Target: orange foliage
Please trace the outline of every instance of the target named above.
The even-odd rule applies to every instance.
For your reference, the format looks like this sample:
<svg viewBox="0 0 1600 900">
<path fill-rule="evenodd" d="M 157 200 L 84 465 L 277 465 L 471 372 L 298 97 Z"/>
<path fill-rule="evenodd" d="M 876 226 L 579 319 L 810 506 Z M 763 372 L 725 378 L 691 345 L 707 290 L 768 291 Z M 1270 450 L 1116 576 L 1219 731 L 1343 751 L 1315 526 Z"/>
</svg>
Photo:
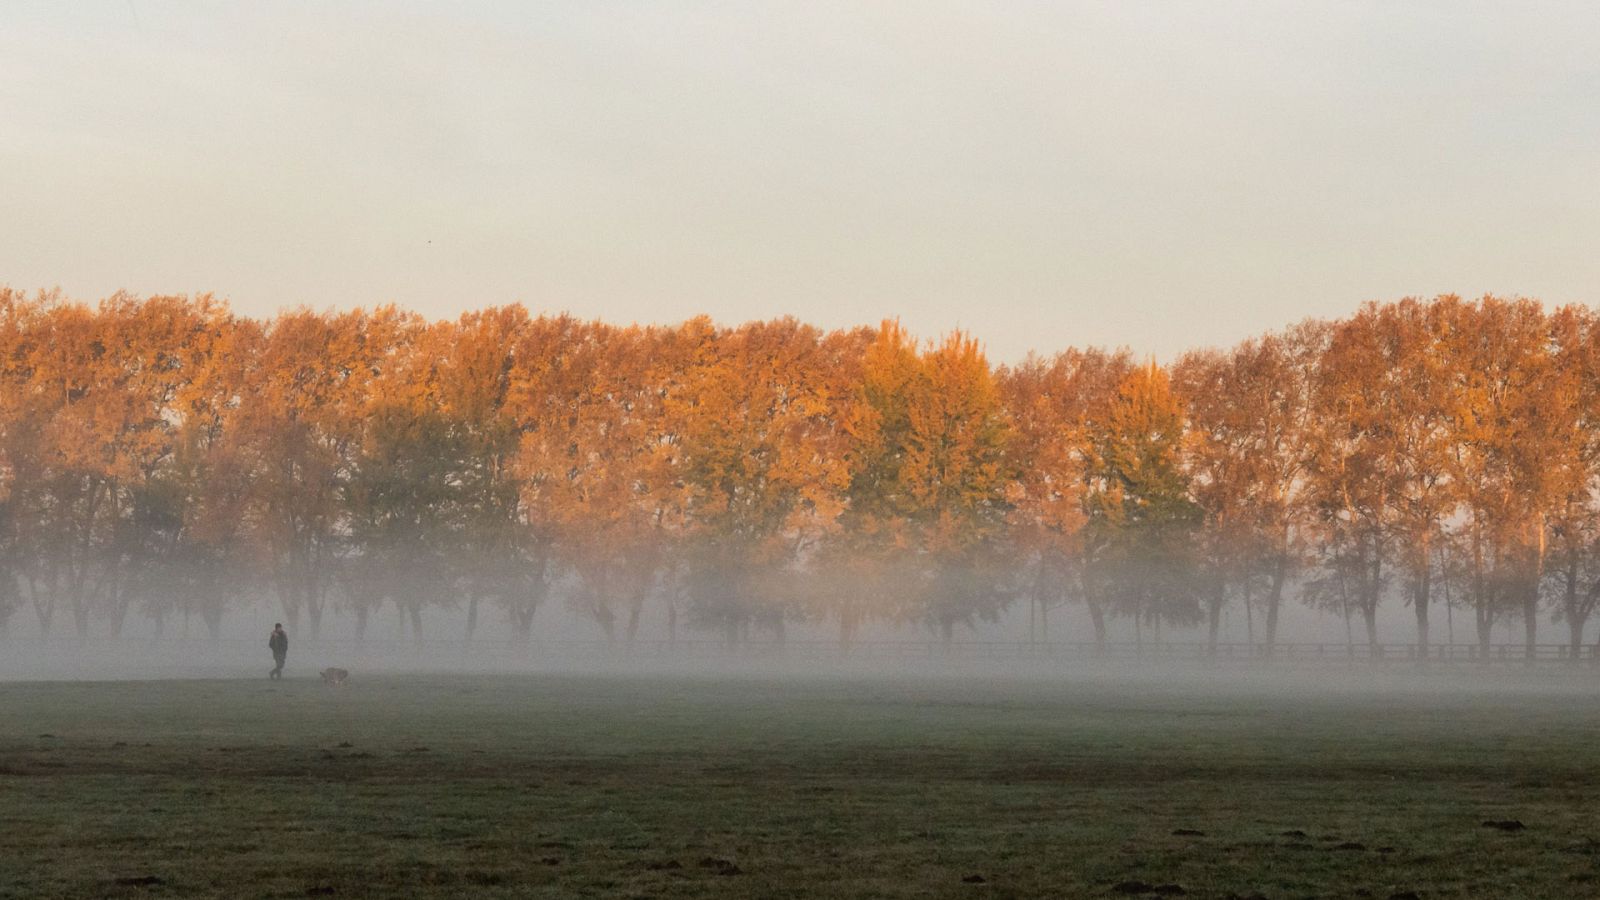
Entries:
<svg viewBox="0 0 1600 900">
<path fill-rule="evenodd" d="M 1532 639 L 1541 610 L 1553 607 L 1578 634 L 1600 598 L 1600 326 L 1587 308 L 1547 311 L 1529 300 L 1408 299 L 1182 358 L 1170 371 L 1115 353 L 1071 350 L 995 370 L 966 334 L 921 346 L 896 322 L 829 333 L 789 318 L 725 328 L 701 317 L 672 327 L 621 327 L 498 307 L 435 323 L 394 307 L 339 313 L 292 310 L 256 323 L 210 298 L 112 296 L 95 307 L 0 289 L 0 621 L 29 606 L 47 631 L 60 610 L 82 635 L 98 615 L 116 632 L 133 609 L 157 619 L 197 616 L 215 632 L 240 584 L 271 588 L 291 622 L 342 606 L 361 620 L 390 603 L 420 637 L 424 609 L 466 601 L 470 634 L 483 602 L 529 635 L 536 610 L 557 597 L 613 635 L 633 637 L 650 600 L 659 599 L 673 631 L 680 616 L 736 640 L 798 620 L 833 620 L 846 643 L 871 622 L 919 622 L 945 636 L 1026 598 L 1037 635 L 1062 602 L 1085 601 L 1102 640 L 1108 615 L 1145 623 L 1216 623 L 1231 602 L 1264 614 L 1269 649 L 1285 592 L 1297 583 L 1309 602 L 1367 620 L 1392 595 L 1415 607 L 1421 644 L 1442 588 L 1473 613 L 1483 641 L 1493 621 L 1520 615 Z"/>
</svg>

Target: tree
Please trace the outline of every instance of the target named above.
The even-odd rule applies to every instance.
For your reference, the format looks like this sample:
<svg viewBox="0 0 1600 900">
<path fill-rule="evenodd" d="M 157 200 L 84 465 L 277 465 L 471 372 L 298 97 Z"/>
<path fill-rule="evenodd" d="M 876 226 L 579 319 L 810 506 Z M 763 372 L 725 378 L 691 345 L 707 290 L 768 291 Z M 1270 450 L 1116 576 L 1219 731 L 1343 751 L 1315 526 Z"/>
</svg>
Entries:
<svg viewBox="0 0 1600 900">
<path fill-rule="evenodd" d="M 1448 416 L 1448 392 L 1452 363 L 1448 350 L 1439 340 L 1450 299 L 1427 305 L 1410 298 L 1376 309 L 1375 328 L 1381 349 L 1381 398 L 1378 412 L 1389 424 L 1382 434 L 1389 445 L 1382 449 L 1393 475 L 1386 516 L 1399 566 L 1405 571 L 1408 584 L 1407 597 L 1416 617 L 1418 655 L 1425 659 L 1429 651 L 1429 620 L 1436 555 L 1444 524 L 1456 506 L 1456 489 L 1449 476 L 1451 431 Z"/>
<path fill-rule="evenodd" d="M 52 396 L 36 389 L 33 370 L 36 349 L 33 343 L 46 308 L 56 301 L 53 296 L 43 294 L 32 300 L 8 288 L 0 287 L 0 633 L 22 603 L 21 584 L 31 553 L 37 553 L 36 537 L 44 471 L 44 429 L 53 409 Z M 41 626 L 48 628 L 48 610 L 39 608 Z"/>
<path fill-rule="evenodd" d="M 683 551 L 687 554 L 693 612 L 699 621 L 722 628 L 733 642 L 752 626 L 768 627 L 781 637 L 786 619 L 801 614 L 799 592 L 782 589 L 799 575 L 798 566 L 835 527 L 844 506 L 849 471 L 837 398 L 846 396 L 856 368 L 855 351 L 859 343 L 846 336 L 826 337 L 813 328 L 785 319 L 717 333 L 702 322 L 690 322 L 684 329 L 693 354 L 664 397 L 664 411 L 674 447 L 672 477 L 681 514 Z"/>
<path fill-rule="evenodd" d="M 1374 314 L 1367 313 L 1333 325 L 1315 377 L 1311 396 L 1319 414 L 1313 418 L 1307 435 L 1308 463 L 1306 501 L 1318 546 L 1319 573 L 1304 584 L 1307 603 L 1339 611 L 1348 622 L 1352 611 L 1361 613 L 1369 646 L 1375 654 L 1380 650 L 1375 617 L 1385 594 L 1393 530 L 1388 527 L 1397 474 L 1391 456 L 1394 444 L 1385 388 L 1386 364 Z"/>
<path fill-rule="evenodd" d="M 1558 615 L 1569 625 L 1569 659 L 1576 662 L 1581 655 L 1584 626 L 1600 603 L 1600 509 L 1596 509 L 1594 488 L 1600 475 L 1600 330 L 1591 311 L 1574 306 L 1558 310 L 1549 318 L 1553 355 L 1547 387 L 1542 391 L 1545 442 L 1539 453 L 1557 472 L 1552 505 L 1547 521 L 1553 547 L 1551 571 L 1557 573 Z"/>
<path fill-rule="evenodd" d="M 838 620 L 841 647 L 848 648 L 861 628 L 869 622 L 894 618 L 909 606 L 915 593 L 914 537 L 911 526 L 914 503 L 905 488 L 903 472 L 911 433 L 910 399 L 923 369 L 914 341 L 897 321 L 885 320 L 862 349 L 860 371 L 840 419 L 846 439 L 844 455 L 848 475 L 847 504 L 840 514 L 839 525 L 821 548 L 815 564 L 834 575 L 826 580 L 820 605 Z"/>
<path fill-rule="evenodd" d="M 899 473 L 918 547 L 925 556 L 926 588 L 911 614 L 938 629 L 947 645 L 956 624 L 972 626 L 977 619 L 995 620 L 1011 599 L 1005 525 L 1016 480 L 1006 448 L 1011 432 L 994 378 L 976 341 L 956 331 L 922 355 L 922 375 L 914 382 L 906 412 L 909 428 Z"/>
<path fill-rule="evenodd" d="M 1104 597 L 1111 609 L 1134 620 L 1137 637 L 1145 624 L 1193 625 L 1202 619 L 1190 580 L 1194 562 L 1193 539 L 1202 514 L 1190 497 L 1190 480 L 1184 469 L 1184 417 L 1181 402 L 1171 389 L 1168 375 L 1153 362 L 1128 373 L 1122 380 L 1103 420 L 1091 425 L 1087 527 L 1093 541 L 1104 548 L 1085 578 L 1088 588 Z"/>
<path fill-rule="evenodd" d="M 597 324 L 586 325 L 564 317 L 539 321 L 519 349 L 512 404 L 523 432 L 517 462 L 529 524 L 577 580 L 568 604 L 599 625 L 608 641 L 614 639 L 619 612 L 626 614 L 626 637 L 632 639 L 659 564 L 663 445 L 660 430 L 659 389 L 650 376 L 650 363 L 663 348 L 663 335 L 652 329 L 614 329 Z"/>
<path fill-rule="evenodd" d="M 343 566 L 348 602 L 352 603 L 362 634 L 369 614 L 384 602 L 392 602 L 417 641 L 421 641 L 422 611 L 428 605 L 446 605 L 454 600 L 451 562 L 459 551 L 461 472 L 466 463 L 464 442 L 439 409 L 437 375 L 447 339 L 443 328 L 429 327 L 417 317 L 386 306 L 360 322 L 371 389 L 349 413 L 360 429 L 348 449 L 346 476 L 340 481 L 340 494 L 347 523 L 349 544 Z"/>
<path fill-rule="evenodd" d="M 1009 528 L 1019 559 L 1032 568 L 1027 591 L 1030 607 L 1029 635 L 1048 639 L 1048 613 L 1076 595 L 1077 567 L 1083 556 L 1089 405 L 1111 394 L 1102 377 L 1112 356 L 1097 352 L 1068 351 L 1049 358 L 1030 355 L 1019 367 L 1001 369 L 996 378 L 1013 432 L 1007 448 L 1016 478 L 1009 501 L 1012 509 Z M 1097 642 L 1104 643 L 1104 617 L 1094 608 Z M 1121 367 L 1127 369 L 1125 353 L 1120 357 Z"/>
<path fill-rule="evenodd" d="M 1203 352 L 1186 355 L 1174 368 L 1174 381 L 1187 409 L 1192 437 L 1188 453 L 1193 495 L 1207 518 L 1201 545 L 1208 573 L 1208 638 L 1214 651 L 1220 614 L 1231 589 L 1243 595 L 1247 618 L 1252 619 L 1256 587 L 1260 584 L 1265 612 L 1265 653 L 1272 656 L 1284 589 L 1300 558 L 1300 487 L 1306 461 L 1306 433 L 1311 413 L 1310 385 L 1326 330 L 1315 323 L 1305 323 L 1285 332 L 1243 342 L 1229 353 Z"/>
<path fill-rule="evenodd" d="M 466 589 L 468 605 L 467 636 L 470 640 L 477 628 L 480 602 L 486 599 L 499 604 L 511 618 L 518 634 L 526 641 L 530 634 L 533 614 L 549 595 L 550 540 L 529 517 L 517 464 L 523 430 L 512 409 L 512 393 L 517 380 L 521 353 L 535 352 L 532 332 L 546 324 L 531 322 L 522 306 L 512 306 L 465 314 L 443 337 L 448 344 L 439 365 L 439 408 L 461 455 L 458 473 L 459 545 L 450 563 L 460 571 L 456 581 Z"/>
<path fill-rule="evenodd" d="M 1485 297 L 1475 305 L 1445 298 L 1440 313 L 1447 317 L 1446 345 L 1453 358 L 1450 392 L 1451 471 L 1464 507 L 1470 578 L 1468 587 L 1475 614 L 1480 652 L 1487 655 L 1493 621 L 1508 612 L 1521 611 L 1525 624 L 1529 657 L 1534 650 L 1550 510 L 1571 490 L 1563 490 L 1566 461 L 1552 454 L 1552 439 L 1570 425 L 1575 395 L 1557 397 L 1546 320 L 1537 303 Z M 1551 415 L 1542 408 L 1552 398 L 1558 411 Z"/>
<path fill-rule="evenodd" d="M 1364 306 L 1355 316 L 1334 326 L 1333 342 L 1324 358 L 1324 397 L 1333 400 L 1343 415 L 1343 435 L 1323 434 L 1334 443 L 1322 446 L 1351 452 L 1341 476 L 1360 474 L 1365 482 L 1341 482 L 1348 494 L 1342 526 L 1356 539 L 1355 556 L 1377 568 L 1390 561 L 1405 576 L 1407 600 L 1416 616 L 1418 654 L 1426 659 L 1436 559 L 1445 524 L 1457 503 L 1450 462 L 1452 434 L 1448 412 L 1453 358 L 1440 337 L 1447 333 L 1451 297 L 1427 304 L 1410 298 L 1392 304 Z M 1357 605 L 1370 620 L 1380 595 L 1381 569 L 1375 575 L 1358 577 Z M 1353 573 L 1368 571 L 1345 560 L 1344 591 Z M 1380 536 L 1360 530 L 1366 526 L 1383 530 Z"/>
<path fill-rule="evenodd" d="M 371 333 L 368 314 L 358 311 L 329 317 L 298 309 L 281 314 L 266 324 L 256 374 L 237 424 L 258 459 L 252 476 L 253 496 L 259 522 L 258 539 L 271 582 L 291 628 L 297 630 L 302 611 L 308 616 L 312 638 L 319 634 L 345 546 L 348 523 L 342 492 L 360 436 L 360 409 L 380 360 L 389 350 L 381 336 Z"/>
<path fill-rule="evenodd" d="M 202 298 L 192 304 L 174 303 L 163 312 L 184 333 L 168 344 L 173 381 L 160 417 L 170 428 L 168 449 L 136 488 L 130 517 L 125 601 L 135 600 L 156 619 L 158 632 L 169 613 L 199 614 L 213 638 L 220 636 L 221 620 L 233 600 L 258 579 L 252 489 L 257 460 L 239 420 L 250 385 L 255 382 L 260 330 L 253 322 L 237 320 L 226 307 Z M 120 631 L 124 602 L 113 630 Z"/>
</svg>

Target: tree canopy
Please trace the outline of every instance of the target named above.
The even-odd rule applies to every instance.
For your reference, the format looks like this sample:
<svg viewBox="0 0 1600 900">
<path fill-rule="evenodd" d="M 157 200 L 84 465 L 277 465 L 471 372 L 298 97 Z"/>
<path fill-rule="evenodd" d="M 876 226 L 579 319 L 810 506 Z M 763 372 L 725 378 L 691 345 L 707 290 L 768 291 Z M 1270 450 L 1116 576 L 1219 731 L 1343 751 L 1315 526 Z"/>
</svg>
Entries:
<svg viewBox="0 0 1600 900">
<path fill-rule="evenodd" d="M 295 309 L 258 322 L 211 298 L 113 296 L 93 305 L 0 289 L 0 624 L 29 609 L 41 629 L 122 630 L 128 615 L 197 617 L 215 632 L 231 606 L 267 593 L 314 634 L 334 609 L 362 622 L 388 604 L 420 635 L 427 610 L 465 605 L 470 629 L 497 611 L 524 637 L 551 599 L 595 623 L 607 639 L 631 639 L 648 603 L 736 642 L 799 621 L 832 623 L 846 644 L 867 623 L 903 623 L 949 636 L 1024 602 L 1042 629 L 1049 610 L 1083 602 L 1102 642 L 1110 618 L 1154 628 L 1216 623 L 1226 607 L 1261 616 L 1269 653 L 1282 604 L 1293 595 L 1364 622 L 1374 645 L 1380 604 L 1413 606 L 1421 645 L 1442 595 L 1471 615 L 1483 643 L 1495 622 L 1520 620 L 1532 644 L 1541 616 L 1565 619 L 1576 642 L 1600 595 L 1600 318 L 1585 306 L 1548 310 L 1528 299 L 1438 297 L 1366 305 L 1344 320 L 1304 322 L 1224 349 L 1195 350 L 1166 367 L 1116 351 L 1073 349 L 995 367 L 966 333 L 920 342 L 895 322 L 828 332 L 788 318 L 726 327 L 701 317 L 675 326 L 610 325 L 500 306 L 438 323 L 392 307 L 332 313 Z"/>
</svg>

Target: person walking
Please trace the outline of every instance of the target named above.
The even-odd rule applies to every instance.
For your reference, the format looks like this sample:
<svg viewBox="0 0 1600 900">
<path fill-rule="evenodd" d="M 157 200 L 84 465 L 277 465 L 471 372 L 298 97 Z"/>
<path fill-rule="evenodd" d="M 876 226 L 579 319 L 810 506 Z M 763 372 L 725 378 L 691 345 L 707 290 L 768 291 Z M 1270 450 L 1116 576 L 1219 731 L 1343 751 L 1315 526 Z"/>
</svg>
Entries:
<svg viewBox="0 0 1600 900">
<path fill-rule="evenodd" d="M 276 623 L 269 639 L 268 645 L 275 661 L 275 666 L 268 675 L 270 679 L 281 679 L 281 674 L 284 667 L 288 648 L 288 638 L 281 623 Z"/>
</svg>

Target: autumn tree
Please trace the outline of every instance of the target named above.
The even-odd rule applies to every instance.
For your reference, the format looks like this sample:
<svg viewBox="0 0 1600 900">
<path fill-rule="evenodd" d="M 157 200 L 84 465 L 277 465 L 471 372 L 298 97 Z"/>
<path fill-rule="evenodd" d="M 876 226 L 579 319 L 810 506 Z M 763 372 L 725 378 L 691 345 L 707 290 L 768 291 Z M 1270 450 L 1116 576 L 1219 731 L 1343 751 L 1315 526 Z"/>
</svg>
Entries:
<svg viewBox="0 0 1600 900">
<path fill-rule="evenodd" d="M 1576 474 L 1569 459 L 1556 445 L 1575 424 L 1576 394 L 1570 388 L 1563 394 L 1551 350 L 1547 320 L 1537 303 L 1487 297 L 1474 304 L 1446 301 L 1442 311 L 1450 317 L 1444 344 L 1452 357 L 1450 390 L 1451 470 L 1462 504 L 1469 573 L 1468 590 L 1475 616 L 1480 652 L 1487 655 L 1492 624 L 1504 614 L 1521 613 L 1526 630 L 1528 655 L 1533 655 L 1539 612 L 1539 589 L 1543 578 L 1550 514 L 1573 489 L 1569 477 Z"/>
<path fill-rule="evenodd" d="M 1592 310 L 1566 306 L 1549 317 L 1553 357 L 1540 414 L 1545 418 L 1543 457 L 1556 472 L 1547 522 L 1551 544 L 1550 572 L 1554 575 L 1557 613 L 1569 628 L 1568 656 L 1574 663 L 1581 656 L 1584 628 L 1600 601 L 1600 509 L 1596 509 L 1595 487 L 1600 475 L 1600 330 Z"/>
<path fill-rule="evenodd" d="M 1284 591 L 1302 559 L 1303 532 L 1301 492 L 1308 424 L 1312 413 L 1310 388 L 1325 331 L 1318 323 L 1305 323 L 1288 330 L 1244 342 L 1228 352 L 1202 352 L 1186 355 L 1174 368 L 1175 387 L 1183 397 L 1192 431 L 1188 457 L 1194 497 L 1206 516 L 1200 545 L 1208 573 L 1208 638 L 1214 646 L 1220 612 L 1231 593 L 1241 596 L 1254 641 L 1253 615 L 1258 596 L 1265 613 L 1265 654 L 1273 654 Z"/>
<path fill-rule="evenodd" d="M 1007 447 L 1015 480 L 1011 490 L 1010 539 L 1020 562 L 1034 569 L 1026 580 L 1041 634 L 1048 634 L 1048 612 L 1074 599 L 1084 602 L 1089 613 L 1097 646 L 1103 648 L 1107 637 L 1105 597 L 1091 586 L 1092 577 L 1108 565 L 1111 531 L 1086 528 L 1092 501 L 1093 434 L 1104 426 L 1117 399 L 1119 386 L 1136 368 L 1128 351 L 1068 350 L 1047 359 L 1031 357 L 1015 369 L 1002 369 L 999 378 L 1013 433 Z"/>
<path fill-rule="evenodd" d="M 1393 423 L 1388 418 L 1384 349 L 1372 314 L 1334 324 L 1316 372 L 1311 396 L 1318 411 L 1307 434 L 1308 468 L 1305 489 L 1309 521 L 1317 546 L 1318 569 L 1305 584 L 1305 598 L 1313 605 L 1338 611 L 1348 623 L 1353 612 L 1361 614 L 1369 646 L 1375 653 L 1380 648 L 1376 620 L 1390 576 L 1392 530 L 1388 526 L 1397 473 L 1392 465 Z"/>
<path fill-rule="evenodd" d="M 998 385 L 976 341 L 958 332 L 920 352 L 896 321 L 885 321 L 864 351 L 854 407 L 845 419 L 848 505 L 841 515 L 841 534 L 826 558 L 837 558 L 841 550 L 859 575 L 855 586 L 861 606 L 842 608 L 841 637 L 847 642 L 855 626 L 871 617 L 897 618 L 928 624 L 949 644 L 956 625 L 995 619 L 1011 599 L 1009 579 L 1004 568 L 1005 524 L 1014 479 L 1006 446 L 1010 433 Z"/>
<path fill-rule="evenodd" d="M 523 429 L 512 407 L 512 393 L 518 381 L 522 353 L 540 353 L 534 331 L 544 329 L 546 322 L 532 322 L 523 307 L 513 306 L 466 314 L 443 334 L 447 344 L 439 364 L 439 410 L 452 434 L 452 444 L 460 455 L 456 502 L 460 508 L 458 548 L 450 563 L 458 570 L 457 582 L 467 594 L 468 611 L 466 633 L 470 639 L 478 627 L 480 602 L 487 600 L 506 610 L 518 634 L 525 639 L 530 635 L 533 614 L 549 595 L 550 537 L 528 510 L 517 463 Z"/>
<path fill-rule="evenodd" d="M 42 498 L 38 489 L 43 479 L 43 433 L 52 409 L 51 397 L 36 388 L 32 372 L 36 351 L 34 345 L 44 307 L 53 300 L 47 294 L 31 299 L 10 289 L 0 287 L 0 632 L 22 604 L 21 582 L 37 524 L 35 516 Z M 48 615 L 40 609 L 42 626 L 48 624 Z"/>
<path fill-rule="evenodd" d="M 861 350 L 860 374 L 849 394 L 849 404 L 840 420 L 846 439 L 844 457 L 848 472 L 847 503 L 840 515 L 840 525 L 820 550 L 816 565 L 833 575 L 818 604 L 837 620 L 841 647 L 848 649 L 861 627 L 872 621 L 896 618 L 911 602 L 916 580 L 915 535 L 912 527 L 915 505 L 905 486 L 905 468 L 912 427 L 910 405 L 922 375 L 922 363 L 914 340 L 897 321 L 885 320 Z"/>
<path fill-rule="evenodd" d="M 226 307 L 203 298 L 194 303 L 144 304 L 143 312 L 161 316 L 156 343 L 169 348 L 158 360 L 168 373 L 160 417 L 169 426 L 167 450 L 137 486 L 128 525 L 126 596 L 112 629 L 118 632 L 129 601 L 136 601 L 156 620 L 158 631 L 170 613 L 198 614 L 214 638 L 220 635 L 222 617 L 232 603 L 260 581 L 252 498 L 258 457 L 239 421 L 249 387 L 255 383 L 260 329 L 253 322 L 237 320 Z"/>
<path fill-rule="evenodd" d="M 140 508 L 150 481 L 172 452 L 171 399 L 181 375 L 174 350 L 185 344 L 186 303 L 178 298 L 158 298 L 142 303 L 120 293 L 104 301 L 96 311 L 76 304 L 52 305 L 38 319 L 25 368 L 29 374 L 25 392 L 48 398 L 52 409 L 42 431 L 43 466 L 37 515 L 30 524 L 35 549 L 24 573 L 37 608 L 48 611 L 64 598 L 80 638 L 87 635 L 92 612 L 106 612 L 119 632 L 127 609 L 130 564 L 137 561 L 141 529 L 153 520 Z M 41 618 L 48 628 L 49 611 Z"/>
<path fill-rule="evenodd" d="M 1074 563 L 1081 557 L 1087 442 L 1085 398 L 1094 391 L 1085 375 L 1099 358 L 1091 354 L 1065 352 L 1049 359 L 1031 354 L 1020 366 L 1000 370 L 997 380 L 1013 431 L 1007 449 L 1017 476 L 1009 498 L 1011 509 L 1009 528 L 1019 561 L 1032 568 L 1025 591 L 1030 605 L 1029 635 L 1048 639 L 1048 613 L 1074 596 Z M 1103 617 L 1098 617 L 1097 638 L 1103 641 Z"/>
<path fill-rule="evenodd" d="M 113 382 L 100 320 L 86 306 L 67 304 L 43 308 L 33 322 L 18 368 L 27 375 L 22 389 L 43 399 L 50 413 L 41 424 L 37 498 L 27 525 L 29 549 L 23 563 L 24 579 L 43 632 L 49 634 L 56 612 L 66 605 L 80 637 L 86 636 L 95 578 L 108 542 L 112 483 L 107 474 L 113 454 L 107 429 L 121 429 L 115 405 L 96 386 Z"/>
<path fill-rule="evenodd" d="M 1380 352 L 1380 398 L 1377 412 L 1387 423 L 1383 431 L 1385 464 L 1392 473 L 1386 517 L 1398 566 L 1406 573 L 1406 601 L 1412 606 L 1416 621 L 1418 654 L 1426 659 L 1429 645 L 1429 612 L 1432 605 L 1437 553 L 1444 527 L 1456 505 L 1456 489 L 1450 478 L 1449 384 L 1453 359 L 1439 336 L 1447 327 L 1449 299 L 1427 305 L 1411 298 L 1361 312 L 1376 318 L 1372 325 Z"/>
<path fill-rule="evenodd" d="M 1252 591 L 1268 551 L 1270 512 L 1262 507 L 1270 495 L 1261 444 L 1272 439 L 1272 419 L 1261 414 L 1271 409 L 1270 394 L 1278 385 L 1253 383 L 1251 364 L 1260 361 L 1255 347 L 1248 343 L 1229 353 L 1205 351 L 1188 354 L 1174 367 L 1174 381 L 1186 404 L 1192 436 L 1188 464 L 1194 498 L 1205 515 L 1205 525 L 1197 542 L 1197 555 L 1202 565 L 1209 651 L 1215 654 L 1222 611 L 1233 593 L 1242 595 L 1247 617 L 1252 616 Z"/>
<path fill-rule="evenodd" d="M 1091 424 L 1087 503 L 1089 536 L 1102 548 L 1086 573 L 1085 586 L 1115 611 L 1132 619 L 1139 636 L 1144 625 L 1192 625 L 1201 620 L 1200 606 L 1190 578 L 1193 569 L 1195 529 L 1201 522 L 1201 511 L 1190 497 L 1190 479 L 1184 467 L 1184 416 L 1180 399 L 1173 393 L 1167 373 L 1152 362 L 1125 375 L 1102 420 Z"/>
<path fill-rule="evenodd" d="M 695 618 L 722 629 L 734 641 L 752 626 L 766 627 L 782 637 L 785 620 L 801 614 L 803 596 L 787 587 L 799 583 L 799 564 L 817 550 L 820 541 L 834 530 L 846 501 L 849 472 L 841 407 L 857 372 L 859 341 L 848 335 L 827 335 L 787 318 L 720 332 L 699 321 L 685 326 L 686 365 L 680 377 L 667 379 L 664 412 L 673 445 L 672 477 L 682 524 L 681 550 L 687 557 Z"/>
<path fill-rule="evenodd" d="M 909 429 L 900 475 L 918 548 L 924 556 L 925 591 L 910 613 L 938 630 L 947 645 L 957 624 L 973 626 L 977 620 L 994 621 L 1010 601 L 1012 590 L 1005 526 L 1016 479 L 1006 447 L 1011 431 L 994 377 L 976 340 L 957 331 L 928 349 L 921 358 L 921 377 L 915 382 L 907 409 Z"/>
<path fill-rule="evenodd" d="M 620 616 L 630 640 L 638 626 L 640 613 L 654 583 L 662 549 L 663 445 L 660 428 L 660 393 L 650 369 L 663 344 L 663 336 L 654 329 L 620 329 L 563 318 L 537 321 L 519 346 L 512 405 L 522 433 L 517 462 L 530 529 L 550 542 L 545 548 L 576 580 L 568 605 L 598 624 L 608 640 L 614 639 Z"/>
<path fill-rule="evenodd" d="M 415 640 L 421 641 L 422 612 L 428 605 L 448 606 L 454 599 L 452 564 L 459 550 L 460 474 L 466 464 L 464 443 L 440 408 L 437 376 L 448 341 L 448 328 L 428 325 L 415 315 L 387 307 L 376 310 L 360 323 L 371 387 L 349 414 L 360 430 L 347 450 L 347 475 L 340 481 L 340 496 L 347 520 L 348 548 L 341 565 L 347 601 L 353 607 L 361 633 L 371 613 L 384 603 L 392 603 Z"/>
<path fill-rule="evenodd" d="M 305 309 L 285 312 L 266 323 L 260 350 L 260 360 L 247 402 L 242 408 L 238 423 L 256 454 L 253 488 L 259 550 L 286 620 L 295 631 L 304 613 L 313 638 L 320 633 L 346 542 L 347 521 L 342 490 L 360 434 L 359 408 L 384 349 L 370 335 L 364 311 L 325 316 Z"/>
<path fill-rule="evenodd" d="M 1339 495 L 1319 494 L 1332 568 L 1340 602 L 1349 608 L 1351 585 L 1357 586 L 1354 605 L 1367 620 L 1371 641 L 1375 612 L 1385 584 L 1384 567 L 1390 565 L 1403 576 L 1405 600 L 1415 611 L 1419 655 L 1426 656 L 1438 554 L 1446 523 L 1457 503 L 1451 467 L 1450 389 L 1453 359 L 1441 336 L 1447 334 L 1450 298 L 1430 303 L 1407 299 L 1389 305 L 1368 304 L 1352 317 L 1333 326 L 1332 341 L 1322 361 L 1321 397 L 1331 404 L 1314 448 L 1323 452 L 1320 485 Z"/>
</svg>

